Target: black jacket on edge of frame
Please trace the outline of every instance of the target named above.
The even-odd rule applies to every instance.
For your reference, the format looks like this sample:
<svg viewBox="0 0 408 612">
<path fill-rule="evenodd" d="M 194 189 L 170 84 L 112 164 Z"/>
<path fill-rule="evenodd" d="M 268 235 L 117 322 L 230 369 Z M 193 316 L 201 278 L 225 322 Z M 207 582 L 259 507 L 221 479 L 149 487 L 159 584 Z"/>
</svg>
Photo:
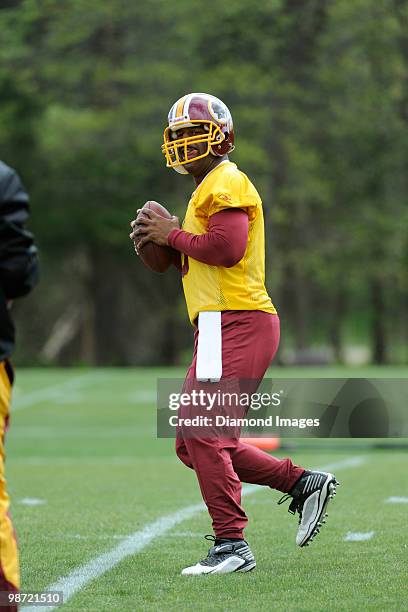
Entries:
<svg viewBox="0 0 408 612">
<path fill-rule="evenodd" d="M 37 250 L 34 244 L 33 235 L 23 227 L 29 216 L 29 199 L 18 175 L 13 169 L 0 161 L 0 362 L 11 355 L 14 347 L 15 335 L 13 322 L 7 305 L 7 301 L 23 296 L 29 292 L 37 282 L 38 274 Z"/>
</svg>

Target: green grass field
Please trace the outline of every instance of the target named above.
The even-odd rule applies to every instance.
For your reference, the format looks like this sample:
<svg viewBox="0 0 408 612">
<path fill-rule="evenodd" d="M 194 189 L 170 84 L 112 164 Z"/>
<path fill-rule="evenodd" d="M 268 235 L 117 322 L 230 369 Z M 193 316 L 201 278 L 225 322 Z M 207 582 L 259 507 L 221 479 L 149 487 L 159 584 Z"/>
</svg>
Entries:
<svg viewBox="0 0 408 612">
<path fill-rule="evenodd" d="M 151 369 L 59 370 L 19 370 L 11 428 L 7 436 L 7 475 L 12 503 L 12 514 L 20 544 L 23 592 L 44 590 L 105 553 L 92 567 L 100 567 L 108 559 L 107 571 L 91 580 L 93 573 L 79 569 L 69 583 L 76 591 L 62 609 L 75 611 L 204 610 L 230 611 L 261 610 L 407 610 L 407 503 L 385 503 L 390 496 L 408 498 L 407 453 L 403 449 L 373 450 L 371 445 L 330 441 L 320 448 L 315 444 L 294 446 L 290 453 L 295 462 L 310 467 L 331 466 L 342 484 L 330 508 L 328 523 L 310 548 L 300 549 L 294 543 L 298 520 L 276 503 L 281 494 L 266 488 L 250 492 L 243 502 L 251 521 L 246 534 L 259 564 L 254 572 L 217 577 L 181 577 L 181 568 L 205 556 L 209 544 L 202 536 L 211 532 L 208 514 L 194 507 L 182 515 L 180 509 L 201 503 L 194 473 L 181 464 L 173 452 L 173 440 L 156 440 L 155 387 L 157 376 L 182 376 L 183 372 Z M 404 369 L 350 371 L 328 369 L 325 376 L 407 376 Z M 133 554 L 115 560 L 114 553 L 132 533 Z M 347 532 L 375 532 L 368 541 L 344 541 Z M 323 372 L 311 369 L 307 372 L 316 377 Z"/>
</svg>

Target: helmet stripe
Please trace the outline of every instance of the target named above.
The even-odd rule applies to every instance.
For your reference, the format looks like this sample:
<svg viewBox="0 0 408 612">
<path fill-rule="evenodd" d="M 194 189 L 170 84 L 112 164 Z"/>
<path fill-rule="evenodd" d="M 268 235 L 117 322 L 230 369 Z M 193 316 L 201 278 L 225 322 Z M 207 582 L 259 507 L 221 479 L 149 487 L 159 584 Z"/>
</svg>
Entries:
<svg viewBox="0 0 408 612">
<path fill-rule="evenodd" d="M 192 99 L 194 98 L 195 94 L 193 93 L 187 95 L 185 100 L 184 107 L 184 115 L 189 117 L 189 107 Z"/>
<path fill-rule="evenodd" d="M 174 119 L 177 118 L 181 117 L 183 113 L 184 103 L 188 95 L 186 95 L 179 99 L 177 105 Z"/>
</svg>

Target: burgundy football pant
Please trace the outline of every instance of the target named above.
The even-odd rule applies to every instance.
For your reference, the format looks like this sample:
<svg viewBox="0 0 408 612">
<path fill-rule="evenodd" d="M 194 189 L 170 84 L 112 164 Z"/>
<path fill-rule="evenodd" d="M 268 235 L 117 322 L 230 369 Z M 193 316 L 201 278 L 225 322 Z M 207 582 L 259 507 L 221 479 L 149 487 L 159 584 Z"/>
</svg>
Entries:
<svg viewBox="0 0 408 612">
<path fill-rule="evenodd" d="M 184 464 L 195 470 L 203 497 L 211 517 L 214 531 L 217 538 L 243 538 L 243 531 L 248 521 L 247 517 L 241 505 L 241 482 L 251 483 L 268 486 L 287 493 L 303 473 L 304 469 L 294 465 L 290 459 L 278 459 L 250 445 L 241 443 L 238 437 L 223 438 L 219 436 L 212 437 L 196 431 L 194 435 L 182 426 L 177 429 L 176 448 L 177 455 Z M 262 311 L 224 311 L 222 315 L 222 348 L 223 378 L 234 379 L 256 380 L 260 383 L 278 348 L 280 332 L 279 317 Z M 192 382 L 197 390 L 203 386 L 195 380 L 196 357 L 198 333 L 198 329 L 195 334 L 194 357 L 185 379 L 190 390 Z M 189 416 L 188 408 L 180 406 L 178 417 Z"/>
</svg>

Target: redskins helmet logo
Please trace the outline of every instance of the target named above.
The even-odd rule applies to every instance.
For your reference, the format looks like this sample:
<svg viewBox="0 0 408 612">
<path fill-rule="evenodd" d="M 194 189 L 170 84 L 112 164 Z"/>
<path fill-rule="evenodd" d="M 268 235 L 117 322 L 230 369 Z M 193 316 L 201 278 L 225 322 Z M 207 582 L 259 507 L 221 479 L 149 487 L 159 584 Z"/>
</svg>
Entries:
<svg viewBox="0 0 408 612">
<path fill-rule="evenodd" d="M 223 124 L 227 123 L 228 118 L 227 111 L 226 107 L 216 100 L 210 98 L 208 101 L 208 109 L 211 115 L 219 124 Z"/>
</svg>

